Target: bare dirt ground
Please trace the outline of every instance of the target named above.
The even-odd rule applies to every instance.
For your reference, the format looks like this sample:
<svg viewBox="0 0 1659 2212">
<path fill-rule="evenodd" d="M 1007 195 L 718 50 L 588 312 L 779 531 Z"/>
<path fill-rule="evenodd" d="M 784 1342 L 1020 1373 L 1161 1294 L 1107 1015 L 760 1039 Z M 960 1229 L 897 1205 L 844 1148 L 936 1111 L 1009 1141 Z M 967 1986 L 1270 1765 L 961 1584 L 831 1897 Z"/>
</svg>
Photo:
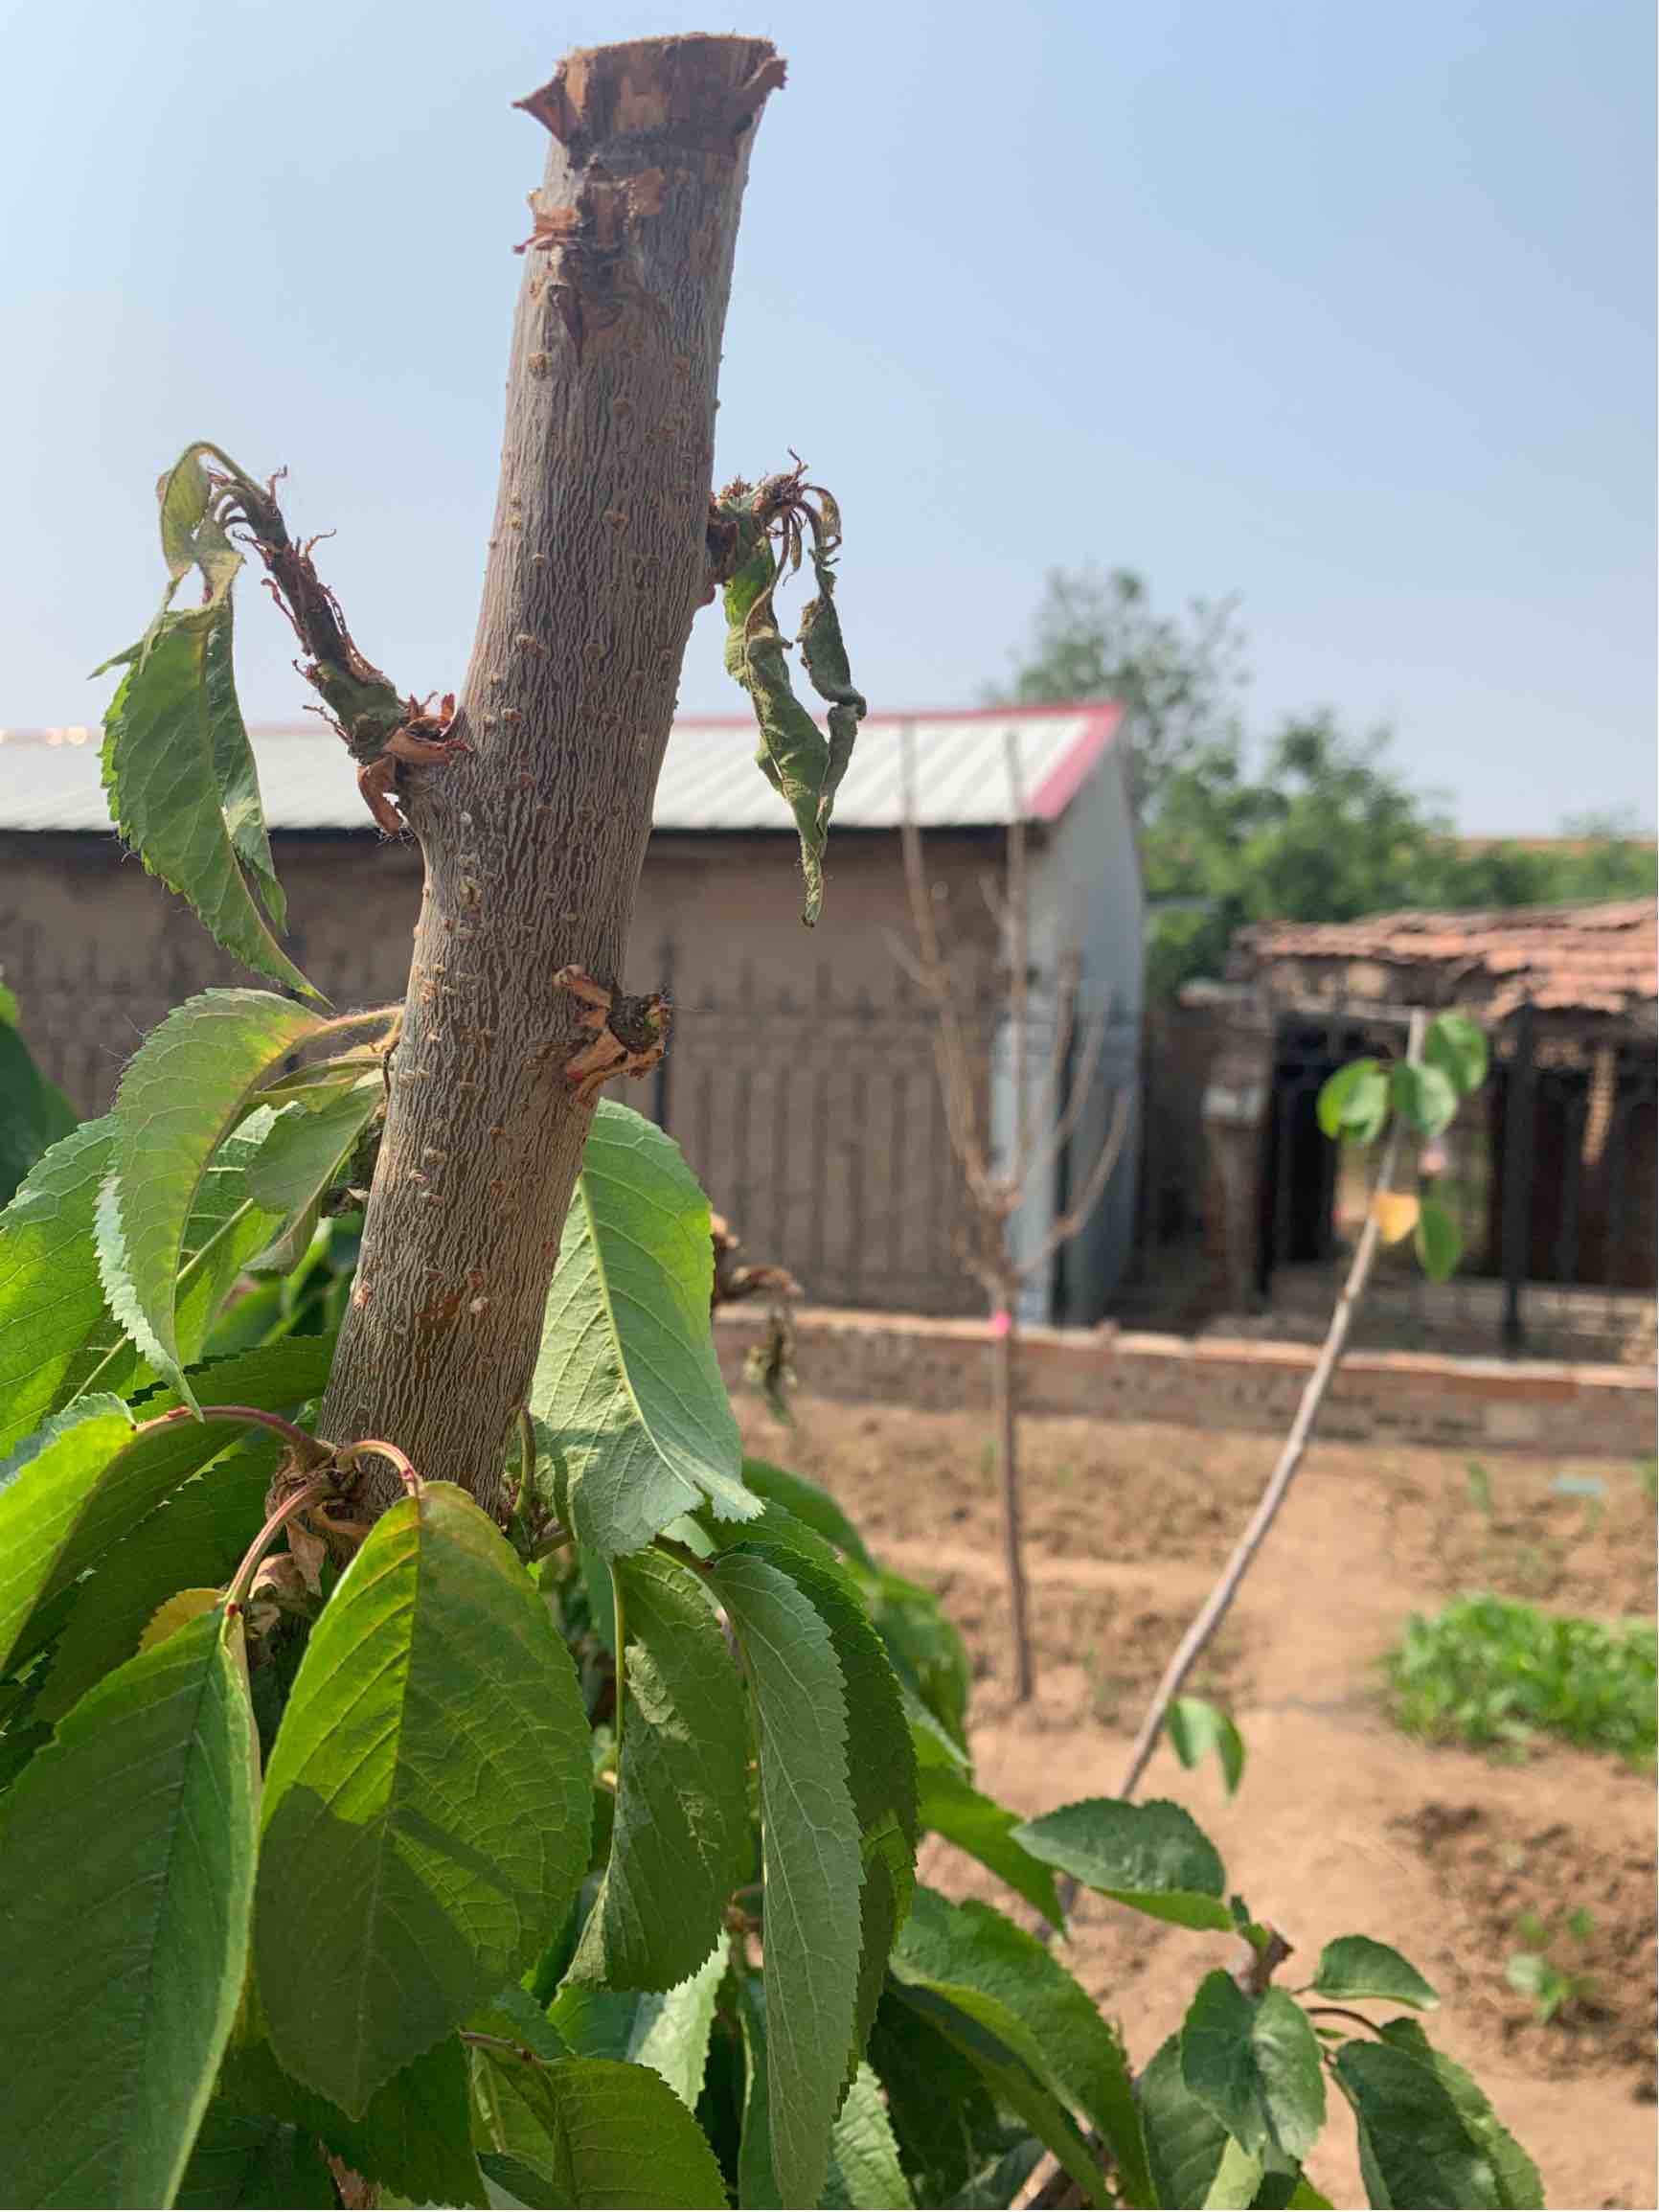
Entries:
<svg viewBox="0 0 1659 2212">
<path fill-rule="evenodd" d="M 1608 1759 L 1554 1747 L 1518 1766 L 1412 1742 L 1380 1710 L 1376 1663 L 1407 1615 L 1476 1587 L 1599 1616 L 1654 1609 L 1654 1514 L 1629 1463 L 1555 1462 L 1495 1454 L 1472 1482 L 1464 1457 L 1393 1447 L 1317 1444 L 1213 1654 L 1190 1687 L 1224 1697 L 1244 1733 L 1249 1761 L 1239 1795 L 1229 1802 L 1214 1764 L 1188 1775 L 1163 1748 L 1142 1788 L 1187 1804 L 1221 1848 L 1232 1885 L 1297 1945 L 1286 1982 L 1334 1935 L 1360 1931 L 1396 1944 L 1443 1993 L 1434 2040 L 1472 2070 L 1541 2167 L 1551 2205 L 1647 2207 L 1659 2202 L 1654 2113 L 1655 1814 L 1652 1780 Z M 981 1787 L 1030 1813 L 1115 1788 L 1145 1699 L 1260 1492 L 1276 1450 L 1272 1439 L 1040 1417 L 1025 1423 L 1029 1558 L 1040 1676 L 1035 1705 L 1016 1715 L 1008 1699 L 1007 1628 L 988 1419 L 806 1400 L 791 1435 L 751 1403 L 742 1413 L 749 1448 L 825 1482 L 852 1514 L 879 1558 L 939 1590 L 969 1644 L 976 1675 L 970 1731 Z M 1084 1895 L 1064 1957 L 1107 2011 L 1125 2021 L 1137 2064 L 1176 2025 L 1200 1973 L 1232 1959 L 1229 1942 L 1169 1927 Z M 1578 1905 L 1593 1915 L 1594 1933 L 1560 1950 L 1561 1964 L 1595 1977 L 1584 1997 L 1544 2025 L 1503 1977 L 1523 1915 L 1557 1922 Z M 1347 2115 L 1336 2110 L 1311 2175 L 1339 2207 L 1364 2204 Z M 927 1880 L 1031 1917 L 974 1864 L 934 1842 L 923 1858 Z M 1600 1500 L 1554 1491 L 1561 1473 L 1602 1478 Z"/>
</svg>

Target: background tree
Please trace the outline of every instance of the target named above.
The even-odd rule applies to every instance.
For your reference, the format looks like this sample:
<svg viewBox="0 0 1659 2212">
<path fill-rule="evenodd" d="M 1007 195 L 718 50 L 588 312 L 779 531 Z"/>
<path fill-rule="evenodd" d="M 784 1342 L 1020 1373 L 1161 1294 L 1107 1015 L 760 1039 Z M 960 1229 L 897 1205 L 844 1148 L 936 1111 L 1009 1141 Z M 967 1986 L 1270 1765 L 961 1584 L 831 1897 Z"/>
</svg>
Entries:
<svg viewBox="0 0 1659 2212">
<path fill-rule="evenodd" d="M 1217 601 L 1193 599 L 1180 616 L 1156 614 L 1145 580 L 1131 569 L 1085 567 L 1049 572 L 1025 650 L 1017 656 L 1011 683 L 989 694 L 990 702 L 1030 705 L 1082 699 L 1117 699 L 1133 712 L 1136 729 L 1134 784 L 1137 806 L 1145 810 L 1156 805 L 1168 777 L 1211 745 L 1236 737 L 1240 729 L 1239 699 L 1247 681 L 1243 632 L 1236 621 L 1237 596 Z"/>
<path fill-rule="evenodd" d="M 1112 697 L 1132 710 L 1136 736 L 1134 777 L 1146 889 L 1153 913 L 1148 944 L 1148 991 L 1164 996 L 1198 974 L 1219 974 L 1233 929 L 1264 920 L 1340 921 L 1394 909 L 1472 909 L 1652 897 L 1659 879 L 1654 843 L 1619 814 L 1568 818 L 1557 840 L 1461 840 L 1444 795 L 1415 787 L 1388 759 L 1388 728 L 1352 735 L 1329 706 L 1286 718 L 1261 747 L 1248 738 L 1239 702 L 1250 679 L 1239 596 L 1193 600 L 1182 616 L 1157 614 L 1145 580 L 1132 569 L 1051 571 L 1011 684 L 991 698 L 1024 704 Z"/>
</svg>

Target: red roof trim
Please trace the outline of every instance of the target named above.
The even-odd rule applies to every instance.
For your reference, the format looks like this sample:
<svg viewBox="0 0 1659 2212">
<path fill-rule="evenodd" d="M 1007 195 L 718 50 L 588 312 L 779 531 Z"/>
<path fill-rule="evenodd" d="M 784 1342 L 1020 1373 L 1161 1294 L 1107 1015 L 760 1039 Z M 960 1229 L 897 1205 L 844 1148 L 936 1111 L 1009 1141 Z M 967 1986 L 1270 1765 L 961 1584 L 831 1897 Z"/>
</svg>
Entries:
<svg viewBox="0 0 1659 2212">
<path fill-rule="evenodd" d="M 1117 736 L 1125 713 L 1121 704 L 1110 702 L 1091 713 L 1088 726 L 1066 754 L 1051 769 L 1028 799 L 1028 817 L 1034 820 L 1053 822 L 1064 812 Z"/>
<path fill-rule="evenodd" d="M 1120 702 L 1095 699 L 1031 705 L 872 709 L 865 726 L 901 726 L 908 722 L 952 722 L 999 720 L 1016 726 L 1035 720 L 1086 716 L 1104 724 L 1103 736 L 1091 728 L 1089 739 L 1107 742 L 1122 720 L 1123 708 Z M 753 726 L 752 713 L 686 713 L 675 715 L 674 723 L 698 728 Z M 249 722 L 251 736 L 310 735 L 327 726 L 322 723 Z M 10 733 L 14 738 L 44 734 L 19 730 Z"/>
</svg>

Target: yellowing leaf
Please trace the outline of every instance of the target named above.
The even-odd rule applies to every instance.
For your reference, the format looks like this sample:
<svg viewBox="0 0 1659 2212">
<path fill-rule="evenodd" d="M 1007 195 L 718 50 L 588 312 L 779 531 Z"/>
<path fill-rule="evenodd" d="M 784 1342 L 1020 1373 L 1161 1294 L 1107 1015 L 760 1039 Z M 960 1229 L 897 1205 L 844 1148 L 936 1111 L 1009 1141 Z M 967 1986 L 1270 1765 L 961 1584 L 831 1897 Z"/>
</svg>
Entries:
<svg viewBox="0 0 1659 2212">
<path fill-rule="evenodd" d="M 141 1636 L 138 1648 L 141 1653 L 149 1651 L 193 1620 L 213 1609 L 220 1603 L 223 1592 L 216 1588 L 194 1587 L 181 1590 L 166 1601 L 151 1616 Z"/>
<path fill-rule="evenodd" d="M 1420 1202 L 1416 1196 L 1385 1190 L 1378 1192 L 1374 1199 L 1372 1211 L 1384 1243 L 1393 1244 L 1404 1240 L 1418 1224 Z"/>
</svg>

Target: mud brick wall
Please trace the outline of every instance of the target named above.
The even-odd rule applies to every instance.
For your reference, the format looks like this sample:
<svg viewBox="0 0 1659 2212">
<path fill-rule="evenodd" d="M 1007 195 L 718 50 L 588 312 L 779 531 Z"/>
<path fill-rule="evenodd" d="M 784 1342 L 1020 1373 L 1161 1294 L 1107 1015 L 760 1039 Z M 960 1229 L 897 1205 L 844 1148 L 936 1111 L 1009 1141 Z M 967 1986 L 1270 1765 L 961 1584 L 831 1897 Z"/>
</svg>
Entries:
<svg viewBox="0 0 1659 2212">
<path fill-rule="evenodd" d="M 1321 1418 L 1320 1434 L 1353 1441 L 1380 1438 L 1451 1449 L 1519 1449 L 1572 1458 L 1643 1456 L 1655 1448 L 1656 1378 L 1653 1369 L 1356 1351 L 1339 1368 Z M 1286 1430 L 1317 1354 L 1311 1345 L 1113 1332 L 1034 1329 L 1022 1333 L 1021 1404 L 1033 1412 L 1271 1433 Z M 803 1392 L 842 1401 L 896 1402 L 929 1411 L 990 1405 L 984 1323 L 810 1308 L 797 1313 L 795 1364 Z M 744 1353 L 764 1332 L 764 1315 L 740 1309 L 720 1313 L 715 1335 L 729 1384 L 739 1386 Z"/>
</svg>

